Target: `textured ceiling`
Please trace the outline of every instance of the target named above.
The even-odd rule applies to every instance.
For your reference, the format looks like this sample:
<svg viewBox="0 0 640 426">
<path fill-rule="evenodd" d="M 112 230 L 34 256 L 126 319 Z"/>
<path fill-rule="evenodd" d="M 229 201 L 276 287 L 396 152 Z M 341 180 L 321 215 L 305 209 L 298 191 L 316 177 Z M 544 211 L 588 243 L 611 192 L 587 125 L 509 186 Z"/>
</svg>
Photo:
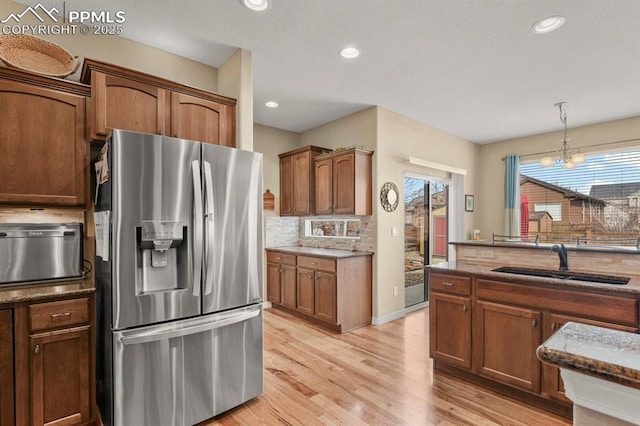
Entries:
<svg viewBox="0 0 640 426">
<path fill-rule="evenodd" d="M 66 0 L 66 9 L 126 10 L 125 37 L 214 66 L 222 64 L 237 47 L 252 51 L 254 74 L 254 120 L 260 124 L 301 132 L 376 104 L 473 142 L 484 143 L 561 129 L 555 102 L 566 101 L 569 127 L 640 115 L 640 0 L 275 0 L 267 13 L 254 13 L 241 5 L 239 0 L 112 0 L 106 1 Z M 557 31 L 535 36 L 530 29 L 534 22 L 553 15 L 563 15 L 567 23 Z M 345 45 L 355 45 L 363 52 L 355 61 L 345 61 L 337 53 Z M 276 100 L 281 106 L 275 110 L 263 107 L 266 100 Z M 41 1 L 46 5 L 62 4 L 58 1 Z"/>
</svg>

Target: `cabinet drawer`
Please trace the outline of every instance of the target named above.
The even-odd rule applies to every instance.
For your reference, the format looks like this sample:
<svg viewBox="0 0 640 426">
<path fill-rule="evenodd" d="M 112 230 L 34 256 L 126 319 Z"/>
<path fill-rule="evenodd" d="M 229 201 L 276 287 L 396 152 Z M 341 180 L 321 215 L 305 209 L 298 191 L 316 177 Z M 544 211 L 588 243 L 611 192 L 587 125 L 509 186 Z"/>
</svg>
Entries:
<svg viewBox="0 0 640 426">
<path fill-rule="evenodd" d="M 336 270 L 336 264 L 334 259 L 327 259 L 314 257 L 302 256 L 298 256 L 297 261 L 297 266 L 317 270 L 322 270 L 326 271 L 335 272 Z"/>
<path fill-rule="evenodd" d="M 471 277 L 432 273 L 430 275 L 430 284 L 432 291 L 438 291 L 451 293 L 465 295 L 471 295 Z"/>
<path fill-rule="evenodd" d="M 89 298 L 75 299 L 29 305 L 30 327 L 31 331 L 70 326 L 89 322 Z"/>
<path fill-rule="evenodd" d="M 292 254 L 284 254 L 279 252 L 275 252 L 267 251 L 267 262 L 283 264 L 292 265 L 296 265 L 296 256 Z"/>
</svg>

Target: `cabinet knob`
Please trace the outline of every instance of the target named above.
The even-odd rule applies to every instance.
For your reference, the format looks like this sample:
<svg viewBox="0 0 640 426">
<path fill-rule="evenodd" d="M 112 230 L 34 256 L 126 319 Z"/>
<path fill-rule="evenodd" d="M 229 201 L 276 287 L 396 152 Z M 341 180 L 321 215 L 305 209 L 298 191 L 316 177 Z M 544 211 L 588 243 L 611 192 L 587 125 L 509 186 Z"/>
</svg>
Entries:
<svg viewBox="0 0 640 426">
<path fill-rule="evenodd" d="M 34 352 L 37 356 L 40 352 L 40 345 L 38 345 L 40 344 L 36 345 L 34 349 Z"/>
<path fill-rule="evenodd" d="M 532 326 L 535 327 L 537 326 L 537 319 L 534 318 L 532 322 Z"/>
<path fill-rule="evenodd" d="M 70 316 L 72 314 L 69 312 L 65 312 L 63 313 L 59 313 L 51 314 L 51 318 L 54 319 L 66 317 Z"/>
<path fill-rule="evenodd" d="M 463 305 L 463 312 L 467 312 L 468 309 L 466 305 Z"/>
<path fill-rule="evenodd" d="M 448 282 L 442 282 L 443 285 L 448 287 L 452 287 L 453 285 L 452 283 Z"/>
<path fill-rule="evenodd" d="M 552 330 L 556 330 L 557 327 L 556 322 L 552 322 L 551 327 Z"/>
</svg>

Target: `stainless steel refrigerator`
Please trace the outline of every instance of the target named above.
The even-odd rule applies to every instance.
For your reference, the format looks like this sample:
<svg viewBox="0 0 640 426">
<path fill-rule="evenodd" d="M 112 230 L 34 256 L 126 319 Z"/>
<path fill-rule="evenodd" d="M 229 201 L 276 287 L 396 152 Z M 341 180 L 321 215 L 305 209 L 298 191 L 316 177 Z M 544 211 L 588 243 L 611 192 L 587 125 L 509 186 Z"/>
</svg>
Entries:
<svg viewBox="0 0 640 426">
<path fill-rule="evenodd" d="M 132 426 L 192 425 L 232 408 L 260 394 L 263 390 L 262 233 L 262 154 L 163 136 L 115 130 L 107 143 L 108 179 L 98 186 L 96 199 L 97 237 L 96 278 L 98 315 L 97 362 L 97 399 L 105 425 Z"/>
</svg>

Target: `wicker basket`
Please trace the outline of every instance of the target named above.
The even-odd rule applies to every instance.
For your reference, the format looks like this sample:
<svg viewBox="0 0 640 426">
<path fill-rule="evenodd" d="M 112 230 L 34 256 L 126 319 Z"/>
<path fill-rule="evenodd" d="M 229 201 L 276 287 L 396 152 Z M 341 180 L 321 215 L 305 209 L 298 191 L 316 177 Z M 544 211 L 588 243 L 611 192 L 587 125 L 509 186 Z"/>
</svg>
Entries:
<svg viewBox="0 0 640 426">
<path fill-rule="evenodd" d="M 26 35 L 0 35 L 0 58 L 7 66 L 47 76 L 63 78 L 73 74 L 79 66 L 79 62 L 67 51 L 58 45 L 42 39 Z"/>
</svg>

